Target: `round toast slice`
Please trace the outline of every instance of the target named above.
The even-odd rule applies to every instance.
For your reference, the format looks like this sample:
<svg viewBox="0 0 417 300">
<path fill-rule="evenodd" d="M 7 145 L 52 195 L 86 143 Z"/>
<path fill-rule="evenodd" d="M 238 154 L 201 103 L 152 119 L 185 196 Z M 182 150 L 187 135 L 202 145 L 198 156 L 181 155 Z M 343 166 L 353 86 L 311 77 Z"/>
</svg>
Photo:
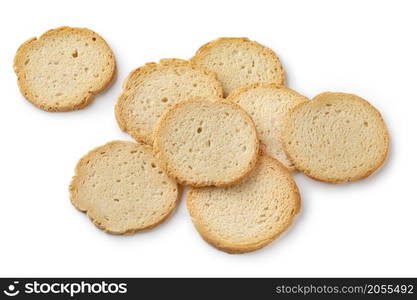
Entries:
<svg viewBox="0 0 417 300">
<path fill-rule="evenodd" d="M 215 247 L 229 253 L 243 253 L 257 250 L 269 244 L 288 228 L 292 224 L 294 217 L 300 210 L 300 196 L 295 182 L 287 169 L 276 160 L 266 155 L 261 155 L 253 172 L 240 183 L 231 187 L 223 188 L 208 187 L 190 189 L 186 195 L 187 207 L 193 223 L 202 238 Z"/>
<path fill-rule="evenodd" d="M 234 90 L 247 84 L 258 82 L 271 82 L 279 84 L 284 84 L 284 72 L 279 59 L 275 53 L 270 49 L 258 43 L 247 38 L 219 38 L 202 46 L 190 60 L 191 63 L 201 66 L 216 73 L 223 86 L 225 96 L 227 96 Z"/>
<path fill-rule="evenodd" d="M 189 62 L 178 59 L 161 59 L 159 64 L 153 63 L 148 63 L 141 67 L 131 72 L 125 81 L 122 90 L 115 108 L 115 114 L 120 128 L 138 141 L 142 141 L 148 144 L 152 145 L 153 141 L 153 130 L 158 120 L 166 109 L 182 100 L 195 96 L 209 96 L 222 97 L 223 93 L 222 87 L 215 74 L 200 67 L 196 66 L 192 66 Z"/>
<path fill-rule="evenodd" d="M 83 108 L 91 102 L 96 94 L 105 89 L 111 82 L 114 76 L 116 68 L 115 58 L 110 48 L 103 38 L 96 33 L 86 28 L 59 27 L 46 32 L 38 38 L 29 39 L 20 46 L 16 53 L 14 60 L 14 70 L 17 76 L 17 83 L 22 94 L 29 102 L 46 111 L 69 111 Z"/>
<path fill-rule="evenodd" d="M 126 141 L 113 141 L 96 148 L 80 159 L 76 167 L 74 176 L 69 186 L 70 198 L 73 205 L 79 210 L 86 213 L 93 223 L 99 228 L 110 234 L 124 234 L 133 233 L 153 228 L 164 221 L 171 213 L 177 205 L 179 194 L 177 183 L 166 175 L 154 157 L 150 146 Z"/>
<path fill-rule="evenodd" d="M 205 186 L 225 186 L 233 184 L 245 177 L 254 167 L 258 156 L 259 144 L 254 123 L 248 114 L 235 103 L 221 98 L 194 97 L 177 104 L 168 109 L 161 118 L 155 129 L 153 149 L 163 168 L 181 184 L 198 187 Z"/>
<path fill-rule="evenodd" d="M 355 95 L 350 94 L 325 92 L 317 96 L 311 101 L 298 105 L 288 114 L 284 127 L 284 148 L 297 169 L 303 172 L 308 176 L 317 180 L 332 183 L 340 183 L 362 179 L 370 175 L 381 166 L 387 157 L 389 142 L 387 129 L 380 113 L 373 106 L 363 99 Z"/>
<path fill-rule="evenodd" d="M 241 106 L 252 118 L 256 126 L 257 131 L 261 146 L 263 152 L 280 161 L 285 167 L 291 171 L 296 169 L 287 156 L 283 148 L 282 141 L 282 127 L 286 114 L 293 108 L 299 104 L 308 101 L 307 98 L 290 89 L 275 83 L 253 83 L 237 89 L 229 95 L 227 99 L 233 101 Z"/>
</svg>

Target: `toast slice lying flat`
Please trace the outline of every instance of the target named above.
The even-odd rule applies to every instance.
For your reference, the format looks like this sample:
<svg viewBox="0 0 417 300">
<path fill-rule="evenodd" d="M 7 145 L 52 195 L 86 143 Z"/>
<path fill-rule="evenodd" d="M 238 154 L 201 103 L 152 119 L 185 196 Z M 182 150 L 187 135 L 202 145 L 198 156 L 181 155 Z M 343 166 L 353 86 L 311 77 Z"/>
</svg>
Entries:
<svg viewBox="0 0 417 300">
<path fill-rule="evenodd" d="M 362 179 L 370 175 L 380 167 L 387 157 L 389 141 L 387 129 L 379 112 L 365 100 L 352 94 L 327 92 L 318 95 L 309 102 L 303 103 L 293 109 L 288 115 L 284 127 L 284 148 L 297 169 L 314 179 L 332 183 L 340 183 Z"/>
<path fill-rule="evenodd" d="M 107 87 L 113 79 L 116 68 L 114 55 L 104 39 L 94 32 L 85 28 L 60 27 L 48 31 L 39 37 L 30 39 L 21 45 L 17 51 L 14 61 L 14 69 L 17 76 L 18 85 L 23 96 L 34 105 L 46 111 L 69 111 L 83 108 L 91 102 L 95 95 Z"/>
<path fill-rule="evenodd" d="M 294 217 L 300 210 L 300 197 L 297 187 L 288 170 L 276 160 L 266 155 L 261 155 L 253 172 L 239 184 L 225 188 L 217 188 L 211 187 L 190 189 L 187 194 L 187 207 L 192 220 L 197 230 L 204 240 L 220 250 L 230 253 L 243 253 L 257 250 L 269 244 L 288 228 L 293 221 Z"/>
<path fill-rule="evenodd" d="M 254 123 L 248 114 L 236 104 L 231 101 L 219 98 L 213 98 L 194 97 L 183 101 L 171 107 L 161 118 L 155 130 L 155 139 L 153 147 L 156 156 L 169 175 L 176 179 L 180 184 L 195 186 L 224 186 L 233 184 L 245 177 L 254 167 L 258 154 L 259 144 Z"/>
<path fill-rule="evenodd" d="M 263 152 L 278 160 L 292 172 L 296 169 L 285 153 L 282 142 L 283 128 L 283 124 L 286 114 L 293 108 L 299 104 L 308 101 L 307 98 L 288 88 L 272 83 L 254 83 L 238 88 L 226 98 L 233 101 L 241 106 L 251 116 L 254 121 L 261 144 L 261 148 Z"/>
<path fill-rule="evenodd" d="M 270 49 L 258 43 L 245 38 L 220 38 L 202 46 L 190 60 L 191 63 L 203 67 L 216 73 L 223 86 L 225 96 L 227 96 L 234 90 L 247 84 L 258 82 L 271 82 L 279 84 L 284 84 L 284 72 L 281 64 L 276 54 Z"/>
<path fill-rule="evenodd" d="M 113 234 L 127 234 L 150 229 L 161 223 L 169 216 L 176 206 L 179 194 L 177 183 L 165 174 L 154 157 L 150 146 L 126 141 L 113 141 L 94 149 L 80 159 L 76 167 L 74 176 L 69 187 L 71 203 L 79 210 L 86 213 L 95 225 L 106 232 Z"/>
<path fill-rule="evenodd" d="M 116 118 L 121 129 L 129 134 L 138 141 L 142 141 L 150 145 L 153 143 L 153 130 L 158 120 L 165 110 L 175 104 L 183 100 L 193 96 L 207 96 L 222 97 L 222 87 L 215 74 L 197 66 L 193 66 L 186 61 L 178 59 L 162 59 L 159 64 L 153 63 L 149 63 L 131 72 L 127 79 L 125 80 L 122 92 L 119 97 L 115 110 Z"/>
</svg>

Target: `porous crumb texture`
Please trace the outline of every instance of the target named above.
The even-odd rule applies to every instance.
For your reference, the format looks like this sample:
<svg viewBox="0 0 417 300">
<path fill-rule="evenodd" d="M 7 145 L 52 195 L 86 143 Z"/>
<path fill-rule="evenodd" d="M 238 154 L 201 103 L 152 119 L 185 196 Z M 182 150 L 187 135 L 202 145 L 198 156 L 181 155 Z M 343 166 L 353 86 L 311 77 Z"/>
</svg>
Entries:
<svg viewBox="0 0 417 300">
<path fill-rule="evenodd" d="M 275 83 L 254 83 L 239 88 L 229 95 L 227 99 L 234 101 L 242 107 L 252 118 L 256 126 L 257 131 L 261 144 L 261 148 L 263 152 L 280 161 L 285 167 L 291 171 L 296 169 L 285 153 L 282 138 L 283 124 L 286 114 L 293 108 L 299 104 L 308 101 L 307 98 L 292 90 Z"/>
<path fill-rule="evenodd" d="M 170 108 L 162 117 L 155 130 L 154 151 L 161 164 L 171 176 L 184 185 L 199 186 L 223 186 L 233 184 L 247 175 L 253 168 L 257 159 L 259 144 L 254 123 L 248 114 L 236 104 L 230 101 L 219 98 L 194 97 L 177 104 Z"/>
<path fill-rule="evenodd" d="M 207 187 L 190 189 L 187 194 L 187 207 L 192 220 L 197 230 L 206 241 L 220 250 L 230 253 L 241 253 L 253 251 L 263 247 L 270 243 L 289 227 L 293 221 L 294 217 L 300 210 L 300 196 L 296 185 L 287 169 L 274 159 L 262 154 L 253 172 L 239 184 L 230 187 L 222 188 Z"/>
<path fill-rule="evenodd" d="M 80 159 L 76 167 L 74 176 L 69 188 L 71 201 L 76 208 L 86 213 L 95 225 L 106 232 L 114 234 L 126 234 L 149 229 L 159 224 L 167 218 L 176 206 L 179 193 L 177 183 L 167 176 L 153 156 L 151 146 L 124 141 L 114 141 L 96 148 Z"/>
<path fill-rule="evenodd" d="M 129 134 L 138 141 L 143 141 L 151 145 L 153 142 L 153 131 L 156 123 L 166 109 L 182 100 L 195 96 L 209 96 L 222 97 L 223 93 L 222 87 L 215 74 L 200 67 L 196 66 L 192 66 L 189 62 L 178 59 L 162 59 L 159 64 L 153 63 L 149 63 L 131 72 L 125 81 L 115 109 L 116 118 L 121 129 Z"/>
<path fill-rule="evenodd" d="M 196 65 L 202 66 L 216 73 L 223 86 L 225 96 L 229 95 L 235 89 L 250 83 L 261 82 L 271 82 L 280 84 L 284 84 L 284 72 L 281 64 L 276 54 L 270 49 L 258 43 L 245 38 L 220 38 L 202 46 L 190 60 L 190 62 Z"/>
<path fill-rule="evenodd" d="M 39 37 L 30 39 L 21 45 L 17 51 L 14 61 L 14 69 L 17 76 L 18 85 L 23 96 L 34 105 L 46 111 L 68 111 L 83 108 L 93 100 L 94 95 L 106 88 L 114 76 L 116 67 L 114 55 L 104 39 L 94 32 L 85 28 L 60 27 L 48 31 Z"/>
<path fill-rule="evenodd" d="M 286 150 L 296 167 L 307 175 L 317 180 L 334 183 L 339 183 L 357 180 L 367 177 L 382 165 L 387 156 L 389 140 L 387 129 L 379 112 L 365 100 L 352 94 L 326 92 L 317 96 L 311 101 L 299 105 L 289 114 L 285 124 L 284 145 Z"/>
</svg>

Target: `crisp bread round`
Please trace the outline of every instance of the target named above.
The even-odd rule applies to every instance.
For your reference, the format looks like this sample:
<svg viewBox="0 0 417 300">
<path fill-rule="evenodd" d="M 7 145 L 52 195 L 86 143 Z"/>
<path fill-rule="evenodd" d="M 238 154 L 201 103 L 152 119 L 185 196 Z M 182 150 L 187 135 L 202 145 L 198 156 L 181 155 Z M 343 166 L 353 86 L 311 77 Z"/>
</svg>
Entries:
<svg viewBox="0 0 417 300">
<path fill-rule="evenodd" d="M 75 169 L 75 173 L 69 188 L 71 202 L 79 210 L 86 213 L 93 223 L 99 228 L 110 234 L 127 234 L 150 229 L 163 222 L 171 213 L 177 205 L 179 193 L 177 183 L 166 175 L 154 157 L 150 146 L 126 141 L 114 141 L 96 148 L 80 159 Z"/>
<path fill-rule="evenodd" d="M 282 129 L 284 120 L 287 113 L 293 108 L 299 104 L 308 101 L 307 98 L 292 90 L 274 83 L 254 83 L 239 88 L 229 95 L 227 99 L 233 101 L 241 106 L 252 118 L 255 124 L 263 152 L 280 161 L 285 167 L 291 171 L 296 169 L 285 153 L 282 138 Z"/>
<path fill-rule="evenodd" d="M 209 96 L 222 97 L 223 93 L 221 84 L 216 78 L 214 73 L 197 66 L 192 66 L 189 62 L 178 59 L 161 59 L 159 64 L 153 63 L 148 63 L 141 67 L 131 72 L 125 81 L 122 90 L 115 108 L 115 114 L 120 128 L 138 141 L 142 141 L 148 144 L 152 145 L 153 141 L 153 130 L 158 120 L 165 110 L 175 104 L 183 100 L 193 96 Z"/>
<path fill-rule="evenodd" d="M 216 73 L 223 86 L 225 96 L 227 96 L 234 90 L 247 84 L 258 82 L 271 82 L 280 84 L 284 84 L 284 72 L 279 59 L 275 53 L 270 49 L 258 43 L 245 38 L 219 38 L 202 46 L 190 60 L 191 63 L 201 66 Z"/>
<path fill-rule="evenodd" d="M 250 175 L 237 185 L 225 188 L 217 188 L 211 187 L 190 189 L 187 194 L 187 207 L 193 223 L 204 240 L 220 250 L 230 253 L 242 253 L 257 250 L 269 244 L 290 226 L 295 216 L 300 210 L 300 197 L 297 186 L 287 169 L 274 159 L 265 155 L 261 155 L 255 168 Z"/>
<path fill-rule="evenodd" d="M 245 177 L 255 166 L 259 148 L 259 144 L 254 123 L 248 114 L 236 104 L 230 101 L 219 98 L 194 97 L 177 104 L 168 109 L 161 118 L 155 129 L 153 148 L 156 156 L 169 175 L 173 177 L 181 184 L 195 186 L 224 186 L 233 184 Z"/>
<path fill-rule="evenodd" d="M 23 96 L 34 105 L 46 111 L 69 111 L 83 108 L 91 102 L 96 94 L 105 89 L 113 79 L 116 68 L 114 55 L 104 39 L 94 32 L 85 28 L 60 27 L 46 32 L 38 38 L 29 39 L 20 46 L 16 53 L 14 60 L 14 67 L 19 88 Z"/>
<path fill-rule="evenodd" d="M 303 172 L 308 176 L 316 180 L 333 183 L 340 183 L 362 179 L 370 175 L 382 165 L 387 156 L 389 143 L 388 132 L 380 113 L 370 104 L 362 98 L 351 94 L 326 92 L 317 96 L 312 100 L 295 107 L 289 114 L 284 126 L 284 148 L 297 169 Z"/>
</svg>

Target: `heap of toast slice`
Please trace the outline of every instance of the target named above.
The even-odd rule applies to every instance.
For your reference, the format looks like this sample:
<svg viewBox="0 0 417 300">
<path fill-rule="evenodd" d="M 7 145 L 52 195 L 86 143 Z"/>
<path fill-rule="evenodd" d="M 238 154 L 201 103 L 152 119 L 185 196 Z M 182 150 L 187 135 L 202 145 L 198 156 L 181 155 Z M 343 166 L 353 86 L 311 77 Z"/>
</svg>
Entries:
<svg viewBox="0 0 417 300">
<path fill-rule="evenodd" d="M 230 253 L 242 253 L 257 250 L 269 244 L 292 224 L 301 207 L 300 194 L 292 173 L 299 171 L 316 180 L 332 183 L 341 183 L 363 179 L 376 171 L 386 159 L 389 143 L 387 129 L 379 111 L 365 100 L 353 94 L 326 92 L 310 99 L 285 86 L 285 76 L 280 60 L 274 51 L 246 38 L 220 38 L 203 45 L 190 60 L 170 58 L 148 63 L 133 70 L 125 80 L 115 106 L 115 117 L 121 130 L 127 132 L 135 141 L 113 141 L 92 150 L 78 161 L 69 189 L 71 202 L 78 209 L 86 214 L 97 227 L 111 234 L 128 234 L 150 229 L 166 220 L 178 204 L 182 191 L 186 191 L 186 204 L 193 224 L 204 240 L 218 249 Z M 60 27 L 23 43 L 15 54 L 14 67 L 21 93 L 29 102 L 46 111 L 68 111 L 83 108 L 91 102 L 95 95 L 110 85 L 116 69 L 114 54 L 103 38 L 89 29 Z"/>
</svg>

